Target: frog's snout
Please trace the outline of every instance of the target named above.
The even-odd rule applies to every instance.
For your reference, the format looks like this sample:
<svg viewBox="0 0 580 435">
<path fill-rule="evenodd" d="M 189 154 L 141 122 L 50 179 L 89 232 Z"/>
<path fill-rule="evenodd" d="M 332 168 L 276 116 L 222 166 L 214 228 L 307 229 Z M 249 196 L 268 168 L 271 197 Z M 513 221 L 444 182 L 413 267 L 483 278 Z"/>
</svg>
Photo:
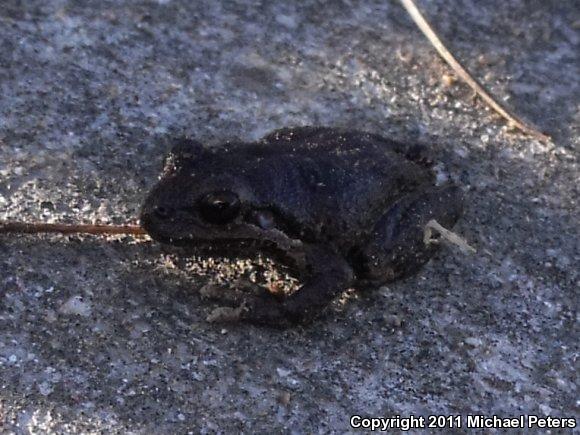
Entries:
<svg viewBox="0 0 580 435">
<path fill-rule="evenodd" d="M 149 232 L 171 221 L 175 214 L 174 208 L 170 206 L 162 204 L 145 204 L 141 211 L 140 218 L 141 226 L 148 232 Z"/>
</svg>

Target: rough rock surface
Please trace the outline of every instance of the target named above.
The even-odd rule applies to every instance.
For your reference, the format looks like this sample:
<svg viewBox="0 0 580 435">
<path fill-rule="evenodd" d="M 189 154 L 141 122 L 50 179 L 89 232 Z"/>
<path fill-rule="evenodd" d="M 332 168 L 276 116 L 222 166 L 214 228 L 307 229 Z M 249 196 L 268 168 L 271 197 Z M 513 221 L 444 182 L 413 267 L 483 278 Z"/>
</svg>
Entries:
<svg viewBox="0 0 580 435">
<path fill-rule="evenodd" d="M 441 157 L 440 176 L 453 178 L 466 188 L 467 212 L 456 228 L 479 252 L 469 255 L 445 248 L 419 275 L 370 293 L 349 293 L 328 316 L 309 327 L 280 332 L 246 325 L 219 325 L 205 320 L 211 309 L 198 290 L 209 280 L 203 271 L 216 278 L 232 276 L 239 265 L 209 261 L 185 262 L 157 244 L 120 238 L 0 235 L 0 407 L 4 430 L 18 432 L 181 432 L 282 431 L 306 433 L 348 430 L 349 415 L 473 414 L 578 416 L 577 390 L 579 246 L 578 221 L 580 94 L 580 14 L 575 1 L 420 1 L 421 7 L 459 57 L 497 95 L 518 112 L 554 136 L 554 144 L 542 144 L 511 131 L 454 79 L 397 2 L 374 0 L 320 2 L 180 0 L 132 1 L 2 0 L 0 10 L 0 218 L 68 222 L 124 222 L 135 217 L 147 189 L 154 183 L 169 136 L 186 133 L 213 145 L 233 137 L 251 141 L 281 126 L 312 124 L 354 128 L 431 144 Z"/>
</svg>

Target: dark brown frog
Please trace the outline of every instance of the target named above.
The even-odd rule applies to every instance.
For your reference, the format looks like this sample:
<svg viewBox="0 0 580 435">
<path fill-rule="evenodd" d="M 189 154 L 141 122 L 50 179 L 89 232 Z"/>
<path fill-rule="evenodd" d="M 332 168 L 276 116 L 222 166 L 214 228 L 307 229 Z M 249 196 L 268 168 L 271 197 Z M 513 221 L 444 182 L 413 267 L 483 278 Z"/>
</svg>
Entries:
<svg viewBox="0 0 580 435">
<path fill-rule="evenodd" d="M 224 256 L 250 256 L 258 252 L 271 257 L 297 275 L 304 284 L 299 290 L 286 298 L 277 297 L 265 289 L 261 295 L 249 296 L 240 318 L 255 323 L 282 326 L 311 319 L 324 309 L 333 298 L 348 288 L 386 283 L 416 272 L 433 254 L 437 248 L 423 242 L 424 225 L 433 218 L 446 227 L 452 227 L 462 212 L 461 190 L 453 185 L 437 186 L 423 149 L 362 132 L 313 127 L 279 129 L 256 143 L 229 143 L 217 148 L 206 148 L 190 139 L 179 139 L 167 159 L 162 177 L 146 199 L 141 216 L 143 226 L 154 239 L 164 243 L 186 246 L 209 246 Z"/>
</svg>

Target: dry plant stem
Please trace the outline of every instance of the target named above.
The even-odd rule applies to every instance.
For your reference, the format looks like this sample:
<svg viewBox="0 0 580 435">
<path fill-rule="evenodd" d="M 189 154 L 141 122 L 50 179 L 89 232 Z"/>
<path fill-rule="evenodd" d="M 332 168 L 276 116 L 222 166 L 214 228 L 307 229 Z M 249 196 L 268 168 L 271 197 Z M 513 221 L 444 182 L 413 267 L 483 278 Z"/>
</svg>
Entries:
<svg viewBox="0 0 580 435">
<path fill-rule="evenodd" d="M 488 105 L 505 119 L 512 125 L 523 132 L 543 142 L 548 142 L 551 140 L 549 136 L 541 132 L 512 113 L 495 100 L 485 89 L 460 63 L 445 46 L 441 40 L 419 10 L 413 0 L 400 0 L 402 4 L 409 14 L 415 23 L 443 58 L 451 67 L 459 77 L 471 87 Z"/>
<path fill-rule="evenodd" d="M 137 225 L 101 225 L 81 224 L 77 225 L 71 224 L 30 223 L 20 222 L 0 222 L 0 233 L 27 233 L 31 234 L 42 233 L 77 234 L 110 235 L 126 235 L 143 236 L 147 234 L 143 228 Z"/>
<path fill-rule="evenodd" d="M 441 236 L 444 239 L 453 244 L 457 246 L 464 251 L 475 253 L 477 252 L 476 249 L 469 245 L 465 240 L 455 233 L 445 228 L 439 224 L 436 220 L 432 219 L 425 225 L 424 230 L 424 243 L 427 245 L 434 243 L 438 243 L 438 240 L 432 238 L 432 234 L 433 230 L 437 231 Z"/>
</svg>

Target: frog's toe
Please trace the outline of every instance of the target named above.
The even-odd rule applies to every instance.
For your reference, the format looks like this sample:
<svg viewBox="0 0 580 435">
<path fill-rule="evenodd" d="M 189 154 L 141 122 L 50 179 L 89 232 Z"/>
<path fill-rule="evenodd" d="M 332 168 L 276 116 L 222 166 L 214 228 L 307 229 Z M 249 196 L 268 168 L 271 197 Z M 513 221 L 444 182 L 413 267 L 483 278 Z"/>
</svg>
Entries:
<svg viewBox="0 0 580 435">
<path fill-rule="evenodd" d="M 240 315 L 240 320 L 250 323 L 278 327 L 285 327 L 290 325 L 290 320 L 288 317 L 282 301 L 271 293 L 264 291 L 264 293 L 257 295 L 247 295 L 242 304 L 242 311 Z"/>
</svg>

